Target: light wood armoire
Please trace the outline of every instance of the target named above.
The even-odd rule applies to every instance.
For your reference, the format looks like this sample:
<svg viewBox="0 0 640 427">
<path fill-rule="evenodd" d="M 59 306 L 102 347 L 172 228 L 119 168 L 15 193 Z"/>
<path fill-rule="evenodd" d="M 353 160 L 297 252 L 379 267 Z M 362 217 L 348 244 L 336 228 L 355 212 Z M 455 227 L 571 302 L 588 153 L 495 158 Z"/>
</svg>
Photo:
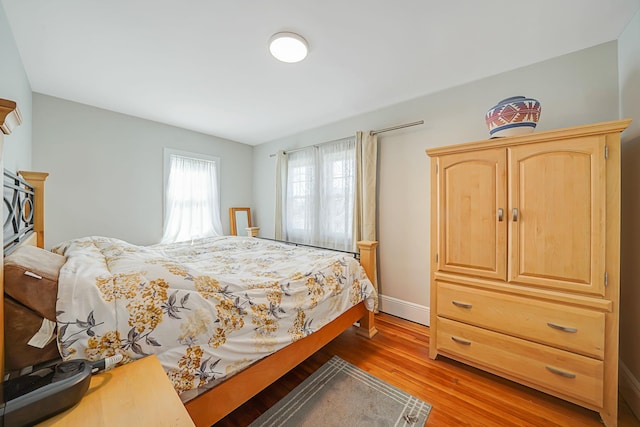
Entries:
<svg viewBox="0 0 640 427">
<path fill-rule="evenodd" d="M 620 133 L 629 125 L 630 119 L 597 124 L 429 149 L 427 153 L 431 158 L 431 290 L 430 357 L 435 359 L 440 354 L 534 388 L 599 412 L 608 427 L 617 425 L 620 216 Z"/>
</svg>

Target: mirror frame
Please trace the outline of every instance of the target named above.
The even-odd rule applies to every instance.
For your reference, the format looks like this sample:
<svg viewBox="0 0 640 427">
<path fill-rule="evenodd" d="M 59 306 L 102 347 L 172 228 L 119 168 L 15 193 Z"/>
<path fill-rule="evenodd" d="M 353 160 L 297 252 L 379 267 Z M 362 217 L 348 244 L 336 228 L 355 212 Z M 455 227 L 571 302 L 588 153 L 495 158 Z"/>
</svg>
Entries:
<svg viewBox="0 0 640 427">
<path fill-rule="evenodd" d="M 237 231 L 236 220 L 236 212 L 246 212 L 247 217 L 247 221 L 248 227 L 252 227 L 250 208 L 246 207 L 238 207 L 229 209 L 230 219 L 230 235 L 238 235 Z"/>
</svg>

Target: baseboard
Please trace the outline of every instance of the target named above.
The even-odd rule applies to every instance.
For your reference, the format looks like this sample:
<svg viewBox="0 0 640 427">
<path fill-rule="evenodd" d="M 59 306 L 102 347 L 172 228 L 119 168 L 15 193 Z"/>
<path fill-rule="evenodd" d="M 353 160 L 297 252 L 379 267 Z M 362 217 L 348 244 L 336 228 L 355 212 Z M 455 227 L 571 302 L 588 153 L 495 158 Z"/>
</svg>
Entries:
<svg viewBox="0 0 640 427">
<path fill-rule="evenodd" d="M 621 359 L 619 362 L 619 390 L 623 398 L 637 418 L 640 419 L 640 383 L 628 369 Z"/>
<path fill-rule="evenodd" d="M 424 306 L 398 299 L 383 295 L 379 295 L 379 311 L 408 320 L 424 325 L 429 326 L 430 322 L 430 311 L 429 307 Z"/>
</svg>

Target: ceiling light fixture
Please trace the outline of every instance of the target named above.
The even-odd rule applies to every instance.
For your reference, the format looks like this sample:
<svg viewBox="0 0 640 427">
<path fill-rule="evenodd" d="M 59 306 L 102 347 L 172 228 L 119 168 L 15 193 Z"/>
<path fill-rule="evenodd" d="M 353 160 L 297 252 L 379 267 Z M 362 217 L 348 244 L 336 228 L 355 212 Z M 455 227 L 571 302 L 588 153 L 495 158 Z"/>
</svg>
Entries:
<svg viewBox="0 0 640 427">
<path fill-rule="evenodd" d="M 292 63 L 300 62 L 307 56 L 308 50 L 308 45 L 305 39 L 299 35 L 291 32 L 281 32 L 273 35 L 269 42 L 269 49 L 272 55 L 277 59 L 283 62 Z"/>
</svg>

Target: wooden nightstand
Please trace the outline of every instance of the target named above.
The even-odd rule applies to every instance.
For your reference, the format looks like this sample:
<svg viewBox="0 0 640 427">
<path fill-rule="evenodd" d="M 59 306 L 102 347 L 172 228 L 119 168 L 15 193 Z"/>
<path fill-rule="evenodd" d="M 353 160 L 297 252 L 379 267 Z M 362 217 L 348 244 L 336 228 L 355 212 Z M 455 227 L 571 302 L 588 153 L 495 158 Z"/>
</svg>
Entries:
<svg viewBox="0 0 640 427">
<path fill-rule="evenodd" d="M 246 231 L 248 236 L 251 237 L 257 237 L 260 229 L 260 227 L 249 227 L 245 228 Z"/>
<path fill-rule="evenodd" d="M 103 427 L 122 426 L 158 426 L 193 427 L 194 425 L 179 397 L 172 386 L 157 358 L 152 355 L 131 363 L 97 375 L 93 376 L 88 392 L 76 406 L 41 423 L 37 426 L 63 426 L 67 427 L 82 426 Z"/>
</svg>

